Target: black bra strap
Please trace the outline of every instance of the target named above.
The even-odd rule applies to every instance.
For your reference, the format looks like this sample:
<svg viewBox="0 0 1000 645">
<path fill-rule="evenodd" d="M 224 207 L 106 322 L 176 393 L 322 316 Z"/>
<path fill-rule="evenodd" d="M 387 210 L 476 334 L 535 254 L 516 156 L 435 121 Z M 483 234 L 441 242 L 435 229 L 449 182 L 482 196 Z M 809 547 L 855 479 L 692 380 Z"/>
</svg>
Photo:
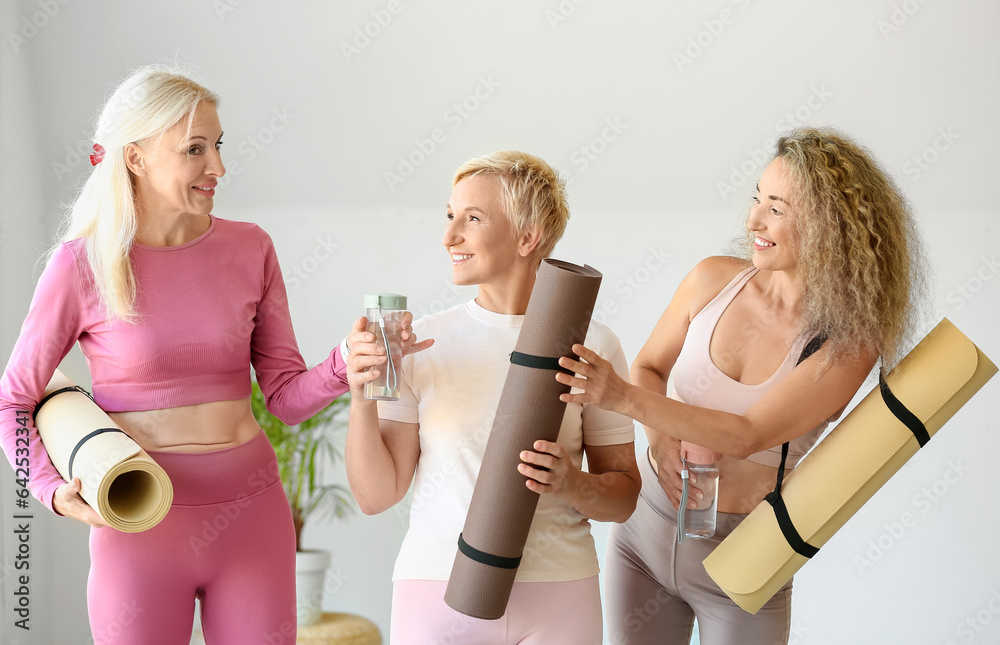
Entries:
<svg viewBox="0 0 1000 645">
<path fill-rule="evenodd" d="M 476 549 L 468 544 L 460 533 L 458 540 L 459 550 L 466 556 L 473 560 L 486 565 L 498 568 L 507 569 L 517 569 L 521 561 L 521 557 L 513 558 L 493 555 Z"/>
</svg>

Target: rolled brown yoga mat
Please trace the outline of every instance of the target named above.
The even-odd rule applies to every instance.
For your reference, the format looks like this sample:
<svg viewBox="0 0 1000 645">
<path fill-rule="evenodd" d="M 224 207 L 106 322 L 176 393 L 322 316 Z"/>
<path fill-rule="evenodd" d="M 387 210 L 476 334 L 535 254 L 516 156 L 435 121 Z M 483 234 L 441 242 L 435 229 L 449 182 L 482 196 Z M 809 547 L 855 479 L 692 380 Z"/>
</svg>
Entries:
<svg viewBox="0 0 1000 645">
<path fill-rule="evenodd" d="M 874 388 L 789 475 L 781 490 L 782 510 L 762 501 L 703 562 L 708 574 L 731 599 L 744 610 L 755 614 L 834 534 L 997 372 L 997 367 L 947 319 L 942 320 L 887 376 L 885 382 Z M 790 519 L 791 527 L 781 525 Z"/>
<path fill-rule="evenodd" d="M 173 496 L 172 486 L 168 476 L 136 442 L 126 435 L 83 389 L 76 386 L 57 369 L 45 390 L 45 396 L 34 411 L 35 424 L 50 459 L 62 477 L 68 481 L 78 477 L 81 481 L 81 496 L 111 527 L 124 532 L 138 532 L 150 529 L 161 521 L 169 511 Z"/>
<path fill-rule="evenodd" d="M 582 267 L 554 259 L 546 259 L 541 264 L 525 315 L 496 412 L 462 534 L 444 599 L 449 606 L 466 615 L 484 619 L 497 619 L 503 617 L 539 497 L 525 486 L 525 477 L 517 471 L 520 451 L 531 450 L 535 440 L 556 441 L 565 411 L 565 403 L 558 398 L 571 389 L 555 380 L 559 357 L 572 356 L 571 345 L 584 342 L 602 278 L 599 272 L 588 266 Z"/>
</svg>

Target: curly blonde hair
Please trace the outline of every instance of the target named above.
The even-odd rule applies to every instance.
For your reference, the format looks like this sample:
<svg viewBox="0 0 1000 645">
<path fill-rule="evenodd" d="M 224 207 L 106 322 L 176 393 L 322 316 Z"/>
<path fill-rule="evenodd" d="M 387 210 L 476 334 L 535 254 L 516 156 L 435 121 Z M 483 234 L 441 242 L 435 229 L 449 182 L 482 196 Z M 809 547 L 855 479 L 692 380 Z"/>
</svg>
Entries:
<svg viewBox="0 0 1000 645">
<path fill-rule="evenodd" d="M 453 180 L 453 186 L 465 178 L 478 175 L 488 175 L 497 177 L 501 186 L 500 196 L 501 206 L 513 226 L 515 237 L 519 238 L 533 228 L 537 228 L 540 240 L 534 254 L 537 263 L 550 255 L 555 245 L 563 235 L 570 215 L 565 192 L 565 182 L 543 159 L 521 151 L 501 150 L 494 153 L 469 160 L 457 170 Z"/>
<path fill-rule="evenodd" d="M 898 187 L 867 150 L 833 129 L 800 128 L 779 139 L 775 158 L 781 158 L 793 182 L 796 216 L 789 219 L 800 246 L 797 251 L 798 270 L 803 287 L 803 331 L 826 338 L 830 358 L 856 356 L 863 350 L 876 351 L 882 358 L 882 370 L 888 370 L 897 363 L 904 343 L 918 321 L 918 303 L 925 288 L 923 249 L 909 206 Z"/>
</svg>

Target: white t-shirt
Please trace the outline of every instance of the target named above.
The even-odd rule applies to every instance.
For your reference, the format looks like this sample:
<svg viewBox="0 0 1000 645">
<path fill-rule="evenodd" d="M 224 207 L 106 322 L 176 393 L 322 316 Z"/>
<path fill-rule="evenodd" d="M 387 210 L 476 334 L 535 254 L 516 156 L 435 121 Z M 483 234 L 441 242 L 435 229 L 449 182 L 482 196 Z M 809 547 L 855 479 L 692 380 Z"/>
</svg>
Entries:
<svg viewBox="0 0 1000 645">
<path fill-rule="evenodd" d="M 496 410 L 524 316 L 491 313 L 472 301 L 415 321 L 412 326 L 419 339 L 435 339 L 433 347 L 403 359 L 403 382 L 400 401 L 378 403 L 380 418 L 409 423 L 419 423 L 420 454 L 415 475 L 409 527 L 397 559 L 392 580 L 448 580 L 454 562 L 458 536 L 462 531 Z M 518 581 L 568 581 L 594 576 L 600 570 L 588 519 L 551 495 L 541 495 L 516 577 Z M 567 407 L 558 439 L 578 468 L 582 465 L 584 445 L 599 446 L 625 444 L 634 441 L 634 424 L 629 418 L 591 406 L 571 403 Z M 628 380 L 628 367 L 619 340 L 606 326 L 591 321 L 585 344 L 612 363 L 617 373 Z"/>
</svg>

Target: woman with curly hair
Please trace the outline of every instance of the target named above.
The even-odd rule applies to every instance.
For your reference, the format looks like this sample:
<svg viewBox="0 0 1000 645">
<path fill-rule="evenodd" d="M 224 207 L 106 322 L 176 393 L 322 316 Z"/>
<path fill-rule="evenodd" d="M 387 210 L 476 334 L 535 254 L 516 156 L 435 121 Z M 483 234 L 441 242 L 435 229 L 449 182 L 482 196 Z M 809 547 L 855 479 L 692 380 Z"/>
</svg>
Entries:
<svg viewBox="0 0 1000 645">
<path fill-rule="evenodd" d="M 566 401 L 586 403 L 631 416 L 643 424 L 651 447 L 640 465 L 643 483 L 637 509 L 627 523 L 613 527 L 607 555 L 606 586 L 609 632 L 613 643 L 687 643 L 696 616 L 703 645 L 732 643 L 770 645 L 787 642 L 790 620 L 791 581 L 754 616 L 742 610 L 706 575 L 701 562 L 775 486 L 784 442 L 789 444 L 785 468 L 792 468 L 845 408 L 880 358 L 885 370 L 897 361 L 903 339 L 914 317 L 914 294 L 919 284 L 920 245 L 911 216 L 899 190 L 865 150 L 837 132 L 804 128 L 778 140 L 777 154 L 763 172 L 747 220 L 747 258 L 713 257 L 701 261 L 683 281 L 631 367 L 632 385 L 616 376 L 605 361 L 583 346 L 573 346 L 581 361 L 560 359 L 577 377 L 560 374 L 556 379 L 585 391 L 562 396 Z M 717 525 L 714 537 L 677 542 L 677 523 L 682 487 L 681 440 L 721 453 Z M 703 494 L 692 479 L 688 508 L 695 508 Z"/>
</svg>

